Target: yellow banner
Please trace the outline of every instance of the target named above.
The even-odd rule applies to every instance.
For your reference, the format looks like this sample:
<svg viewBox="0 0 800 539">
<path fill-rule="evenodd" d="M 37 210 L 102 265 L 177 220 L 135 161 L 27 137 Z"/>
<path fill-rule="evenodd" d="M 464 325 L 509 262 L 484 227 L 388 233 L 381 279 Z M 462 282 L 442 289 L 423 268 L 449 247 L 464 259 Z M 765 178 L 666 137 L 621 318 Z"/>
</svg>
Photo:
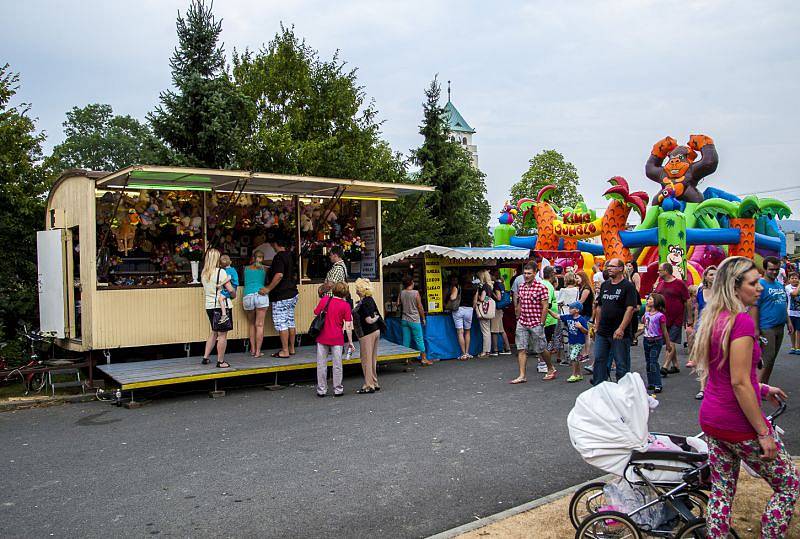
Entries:
<svg viewBox="0 0 800 539">
<path fill-rule="evenodd" d="M 428 304 L 427 309 L 429 313 L 436 313 L 443 312 L 443 287 L 441 269 L 441 258 L 437 257 L 431 257 L 425 256 L 425 278 Z"/>
</svg>

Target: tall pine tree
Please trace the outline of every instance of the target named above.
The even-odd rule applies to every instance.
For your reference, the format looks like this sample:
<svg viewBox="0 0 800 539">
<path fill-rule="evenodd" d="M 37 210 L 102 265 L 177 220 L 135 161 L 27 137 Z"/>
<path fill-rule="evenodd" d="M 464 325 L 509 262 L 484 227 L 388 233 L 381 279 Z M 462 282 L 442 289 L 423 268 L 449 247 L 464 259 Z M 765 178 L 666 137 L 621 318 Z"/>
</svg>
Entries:
<svg viewBox="0 0 800 539">
<path fill-rule="evenodd" d="M 218 44 L 222 22 L 216 20 L 212 12 L 213 4 L 206 5 L 203 0 L 193 0 L 184 19 L 179 13 L 177 23 L 178 45 L 170 61 L 174 89 L 160 93 L 161 104 L 148 116 L 155 134 L 161 138 L 175 154 L 173 164 L 214 168 L 224 168 L 233 166 L 240 133 L 245 120 L 247 101 L 232 82 L 226 70 L 223 47 Z"/>
<path fill-rule="evenodd" d="M 422 146 L 412 152 L 412 159 L 420 168 L 419 179 L 421 183 L 434 186 L 436 191 L 428 202 L 431 214 L 437 223 L 436 241 L 428 242 L 446 246 L 463 246 L 469 244 L 476 246 L 489 245 L 488 223 L 491 210 L 486 198 L 485 175 L 473 166 L 468 152 L 448 137 L 448 123 L 445 110 L 440 104 L 441 87 L 436 76 L 425 92 L 426 100 L 423 106 L 423 122 L 419 129 L 424 138 Z"/>
</svg>

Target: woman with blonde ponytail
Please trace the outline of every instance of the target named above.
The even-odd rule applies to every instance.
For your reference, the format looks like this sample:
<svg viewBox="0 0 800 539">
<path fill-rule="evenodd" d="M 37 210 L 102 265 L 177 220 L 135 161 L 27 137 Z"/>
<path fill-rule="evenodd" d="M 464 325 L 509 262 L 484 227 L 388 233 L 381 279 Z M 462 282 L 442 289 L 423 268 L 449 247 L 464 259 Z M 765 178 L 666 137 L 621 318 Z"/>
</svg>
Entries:
<svg viewBox="0 0 800 539">
<path fill-rule="evenodd" d="M 215 346 L 217 351 L 216 368 L 230 368 L 230 364 L 224 360 L 227 343 L 227 329 L 222 329 L 220 318 L 222 314 L 221 301 L 226 302 L 226 308 L 232 320 L 232 306 L 231 299 L 236 297 L 236 292 L 230 281 L 230 277 L 220 266 L 220 253 L 217 249 L 211 248 L 206 251 L 203 269 L 201 275 L 201 281 L 204 289 L 205 307 L 211 328 L 205 347 L 202 364 L 210 364 L 209 357 Z M 229 292 L 230 298 L 222 297 L 219 292 L 224 288 Z M 217 326 L 215 326 L 215 314 L 217 319 Z M 230 325 L 234 324 L 231 320 Z"/>
<path fill-rule="evenodd" d="M 730 528 L 733 500 L 741 460 L 745 462 L 769 484 L 774 491 L 761 520 L 763 537 L 786 537 L 800 487 L 800 480 L 795 466 L 761 410 L 761 400 L 767 398 L 777 403 L 778 398 L 785 399 L 787 395 L 779 388 L 758 383 L 756 370 L 761 354 L 756 337 L 755 325 L 747 310 L 757 302 L 762 289 L 759 283 L 760 274 L 751 260 L 743 257 L 733 257 L 727 259 L 719 266 L 709 299 L 704 309 L 693 350 L 696 369 L 705 385 L 705 394 L 699 411 L 699 421 L 708 442 L 712 485 L 706 516 L 708 537 L 726 537 Z"/>
</svg>

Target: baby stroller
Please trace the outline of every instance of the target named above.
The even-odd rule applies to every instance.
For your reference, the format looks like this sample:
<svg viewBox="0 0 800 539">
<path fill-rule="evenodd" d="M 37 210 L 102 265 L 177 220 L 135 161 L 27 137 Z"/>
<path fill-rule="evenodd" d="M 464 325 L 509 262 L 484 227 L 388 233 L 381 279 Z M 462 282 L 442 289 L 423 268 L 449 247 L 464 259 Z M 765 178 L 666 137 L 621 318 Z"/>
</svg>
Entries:
<svg viewBox="0 0 800 539">
<path fill-rule="evenodd" d="M 687 437 L 671 434 L 649 433 L 647 427 L 651 400 L 638 373 L 629 373 L 616 384 L 604 383 L 581 394 L 567 420 L 572 444 L 587 462 L 620 478 L 609 483 L 596 482 L 585 485 L 575 493 L 570 503 L 570 518 L 576 529 L 576 538 L 606 539 L 623 537 L 636 539 L 646 536 L 677 538 L 704 538 L 708 483 L 707 444 L 699 437 Z M 773 421 L 786 409 L 783 404 L 769 419 Z M 732 529 L 731 536 L 739 537 Z"/>
</svg>

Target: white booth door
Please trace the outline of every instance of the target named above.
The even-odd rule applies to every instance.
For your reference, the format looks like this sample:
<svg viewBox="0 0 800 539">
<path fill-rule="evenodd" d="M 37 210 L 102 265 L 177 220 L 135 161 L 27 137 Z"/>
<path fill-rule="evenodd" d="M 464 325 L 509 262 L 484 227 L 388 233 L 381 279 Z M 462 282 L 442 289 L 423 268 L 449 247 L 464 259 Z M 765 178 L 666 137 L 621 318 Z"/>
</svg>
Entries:
<svg viewBox="0 0 800 539">
<path fill-rule="evenodd" d="M 61 339 L 65 338 L 66 322 L 65 318 L 66 308 L 66 297 L 64 285 L 65 280 L 64 247 L 63 235 L 65 231 L 61 229 L 37 231 L 38 287 L 40 322 L 40 330 L 44 333 L 49 333 Z"/>
</svg>

